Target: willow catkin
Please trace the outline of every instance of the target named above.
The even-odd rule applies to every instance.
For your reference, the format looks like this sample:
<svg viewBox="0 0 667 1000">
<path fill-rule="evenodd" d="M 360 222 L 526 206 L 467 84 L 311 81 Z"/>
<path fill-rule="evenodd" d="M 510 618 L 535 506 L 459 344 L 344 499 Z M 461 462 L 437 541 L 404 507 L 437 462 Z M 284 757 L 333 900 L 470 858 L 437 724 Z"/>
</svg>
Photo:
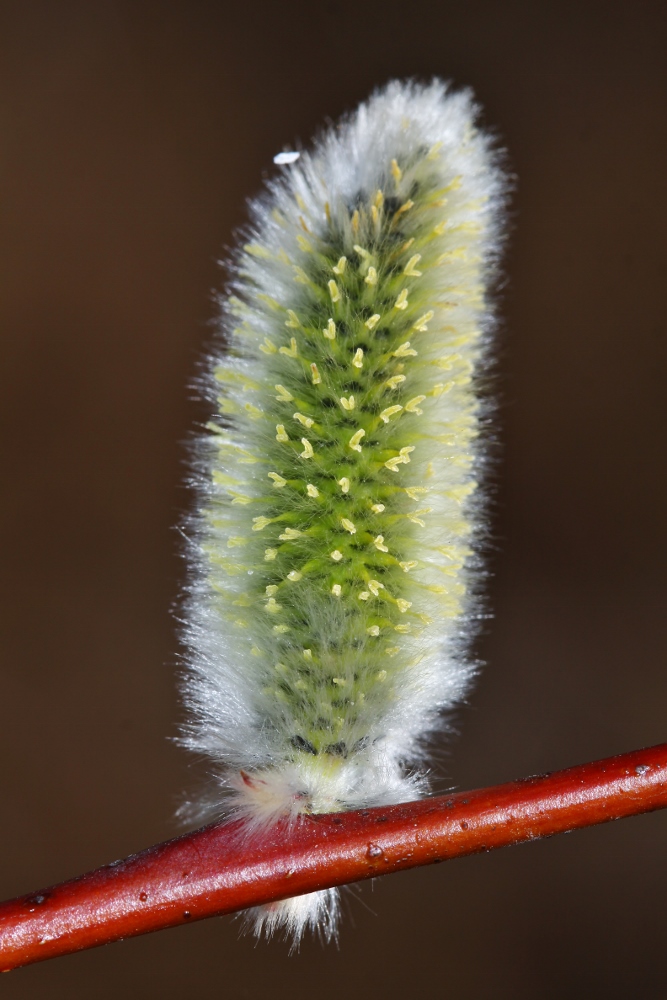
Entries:
<svg viewBox="0 0 667 1000">
<path fill-rule="evenodd" d="M 393 82 L 321 138 L 310 152 L 278 155 L 282 170 L 250 208 L 251 224 L 233 260 L 230 292 L 223 300 L 223 335 L 210 359 L 208 385 L 218 411 L 199 444 L 200 502 L 192 544 L 193 578 L 186 612 L 190 665 L 184 693 L 191 717 L 182 742 L 209 759 L 227 813 L 245 818 L 248 830 L 288 817 L 403 801 L 424 791 L 424 741 L 467 689 L 473 670 L 464 653 L 471 621 L 471 587 L 479 528 L 480 406 L 475 382 L 491 324 L 486 288 L 495 261 L 503 183 L 489 139 L 474 126 L 476 109 L 468 92 L 451 93 L 438 81 L 426 86 Z M 258 929 L 285 929 L 297 939 L 308 925 L 331 935 L 336 924 L 337 890 L 327 890 L 261 908 L 253 914 Z"/>
</svg>

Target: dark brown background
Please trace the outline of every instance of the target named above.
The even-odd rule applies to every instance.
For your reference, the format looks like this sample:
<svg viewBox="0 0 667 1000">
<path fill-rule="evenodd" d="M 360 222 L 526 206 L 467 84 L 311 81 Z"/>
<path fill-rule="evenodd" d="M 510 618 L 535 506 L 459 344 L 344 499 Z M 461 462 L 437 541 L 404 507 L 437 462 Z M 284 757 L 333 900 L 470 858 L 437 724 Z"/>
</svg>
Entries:
<svg viewBox="0 0 667 1000">
<path fill-rule="evenodd" d="M 483 785 L 659 742 L 667 738 L 665 575 L 665 306 L 667 227 L 667 9 L 662 2 L 492 2 L 367 1 L 242 3 L 172 0 L 24 0 L 0 4 L 0 223 L 2 227 L 2 692 L 0 708 L 1 896 L 55 882 L 174 835 L 173 808 L 193 776 L 183 754 L 171 744 L 179 713 L 173 684 L 178 645 L 170 610 L 183 575 L 175 526 L 187 504 L 183 442 L 201 412 L 187 388 L 214 312 L 210 291 L 220 282 L 215 262 L 276 151 L 351 107 L 389 77 L 437 74 L 474 87 L 518 174 L 500 356 L 502 458 L 498 468 L 491 601 L 495 619 L 477 648 L 488 664 L 443 769 L 456 787 Z M 350 897 L 339 950 L 309 943 L 291 960 L 282 946 L 241 940 L 231 918 L 205 922 L 37 966 L 2 977 L 7 998 L 261 997 L 384 998 L 430 995 L 467 999 L 666 998 L 667 814 L 656 814 L 520 848 L 391 877 Z"/>
</svg>

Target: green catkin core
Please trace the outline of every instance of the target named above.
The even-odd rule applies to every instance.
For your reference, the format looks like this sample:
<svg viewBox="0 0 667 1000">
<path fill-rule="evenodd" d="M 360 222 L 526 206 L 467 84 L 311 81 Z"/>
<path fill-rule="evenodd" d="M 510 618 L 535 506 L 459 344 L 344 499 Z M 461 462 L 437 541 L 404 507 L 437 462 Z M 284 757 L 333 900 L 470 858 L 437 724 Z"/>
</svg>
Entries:
<svg viewBox="0 0 667 1000">
<path fill-rule="evenodd" d="M 243 252 L 265 264 L 292 268 L 294 294 L 281 302 L 252 290 L 252 267 L 239 270 L 250 291 L 230 301 L 239 322 L 229 349 L 230 361 L 214 370 L 220 389 L 220 423 L 212 425 L 214 494 L 205 511 L 210 536 L 205 545 L 218 612 L 250 650 L 257 680 L 257 700 L 267 721 L 283 739 L 285 757 L 329 767 L 365 748 L 381 734 L 376 721 L 390 711 L 398 682 L 417 665 L 431 625 L 461 616 L 465 585 L 462 575 L 471 530 L 464 500 L 473 491 L 471 443 L 477 432 L 477 404 L 470 385 L 480 332 L 474 320 L 483 307 L 476 223 L 452 223 L 449 207 L 461 184 L 454 176 L 444 185 L 438 150 L 423 149 L 406 162 L 388 161 L 381 186 L 351 204 L 328 204 L 326 224 L 315 231 L 303 210 L 298 258 L 251 243 Z M 440 574 L 423 573 L 431 549 L 439 550 Z M 448 325 L 448 314 L 463 307 L 469 320 Z M 437 524 L 428 523 L 436 493 L 439 513 Z M 270 336 L 258 336 L 257 316 Z M 225 538 L 224 549 L 210 540 L 217 534 Z M 443 411 L 443 396 L 457 402 Z M 443 280 L 447 267 L 456 281 Z"/>
</svg>

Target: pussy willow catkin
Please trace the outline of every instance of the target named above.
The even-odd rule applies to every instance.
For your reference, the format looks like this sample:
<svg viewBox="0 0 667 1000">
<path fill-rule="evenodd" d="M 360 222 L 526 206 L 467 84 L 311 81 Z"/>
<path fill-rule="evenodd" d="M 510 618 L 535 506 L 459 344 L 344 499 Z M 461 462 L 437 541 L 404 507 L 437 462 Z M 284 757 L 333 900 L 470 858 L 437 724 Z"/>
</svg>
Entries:
<svg viewBox="0 0 667 1000">
<path fill-rule="evenodd" d="M 475 379 L 486 350 L 491 321 L 486 290 L 496 256 L 503 183 L 489 139 L 475 128 L 476 109 L 468 92 L 449 93 L 440 81 L 427 86 L 393 82 L 321 138 L 310 152 L 276 157 L 284 166 L 251 207 L 251 224 L 232 262 L 230 292 L 223 300 L 223 334 L 210 359 L 208 388 L 218 410 L 199 445 L 200 501 L 192 545 L 193 576 L 187 608 L 187 639 L 191 653 L 185 695 L 191 718 L 182 742 L 210 759 L 227 813 L 245 818 L 248 828 L 304 813 L 337 811 L 405 800 L 424 792 L 424 742 L 467 688 L 473 669 L 464 656 L 474 607 L 475 546 L 480 534 L 477 485 L 483 461 L 478 443 L 481 409 Z M 336 889 L 278 903 L 254 912 L 257 929 L 285 929 L 298 939 L 307 925 L 331 935 L 337 922 Z"/>
</svg>

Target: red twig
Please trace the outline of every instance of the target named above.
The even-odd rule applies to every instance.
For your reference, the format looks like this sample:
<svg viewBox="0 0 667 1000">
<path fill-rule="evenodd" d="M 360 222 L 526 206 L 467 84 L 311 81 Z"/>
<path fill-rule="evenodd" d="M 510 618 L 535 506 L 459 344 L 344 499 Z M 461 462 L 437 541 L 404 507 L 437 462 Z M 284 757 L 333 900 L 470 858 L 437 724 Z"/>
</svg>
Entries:
<svg viewBox="0 0 667 1000">
<path fill-rule="evenodd" d="M 123 938 L 319 889 L 551 835 L 667 806 L 667 744 L 552 773 L 494 787 L 382 808 L 304 818 L 290 828 L 282 825 L 251 840 L 240 836 L 238 823 L 214 824 L 49 889 L 0 904 L 0 967 L 1 971 Z"/>
</svg>

